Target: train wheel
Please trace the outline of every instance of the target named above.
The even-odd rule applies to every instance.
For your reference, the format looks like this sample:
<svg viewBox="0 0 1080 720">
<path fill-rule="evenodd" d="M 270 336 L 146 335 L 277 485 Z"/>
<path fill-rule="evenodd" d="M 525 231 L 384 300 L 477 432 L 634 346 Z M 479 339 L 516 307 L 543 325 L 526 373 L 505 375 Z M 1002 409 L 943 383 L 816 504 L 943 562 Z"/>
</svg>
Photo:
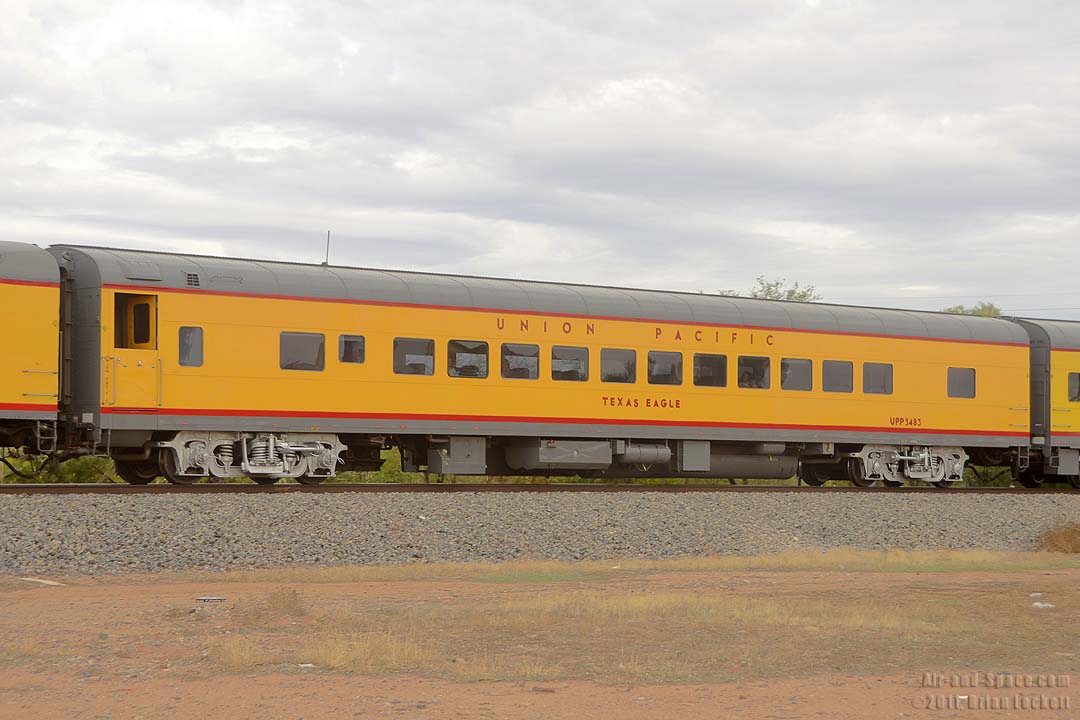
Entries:
<svg viewBox="0 0 1080 720">
<path fill-rule="evenodd" d="M 151 483 L 161 474 L 157 463 L 151 460 L 137 461 L 124 461 L 116 460 L 114 462 L 117 474 L 126 482 L 133 485 L 145 485 Z"/>
<path fill-rule="evenodd" d="M 259 476 L 249 476 L 254 482 L 260 485 L 274 485 L 279 479 L 275 477 Z"/>
<path fill-rule="evenodd" d="M 1071 476 L 1066 476 L 1069 484 L 1076 489 L 1080 489 L 1080 476 L 1075 475 Z"/>
<path fill-rule="evenodd" d="M 866 478 L 863 473 L 863 469 L 862 464 L 859 458 L 850 458 L 847 465 L 848 477 L 851 483 L 857 487 L 867 488 L 875 485 L 877 481 L 873 479 Z"/>
<path fill-rule="evenodd" d="M 321 484 L 324 478 L 320 476 L 300 476 L 295 479 L 301 484 L 311 486 L 317 485 Z"/>
<path fill-rule="evenodd" d="M 799 471 L 799 479 L 807 485 L 818 487 L 823 486 L 828 479 L 820 475 L 813 464 L 800 464 Z"/>
<path fill-rule="evenodd" d="M 936 487 L 943 489 L 948 489 L 958 483 L 946 481 L 935 481 L 930 484 Z"/>
<path fill-rule="evenodd" d="M 163 474 L 170 483 L 178 485 L 193 485 L 200 479 L 197 477 L 185 476 L 180 474 L 177 465 L 176 452 L 168 448 L 163 448 L 159 456 L 161 469 Z"/>
<path fill-rule="evenodd" d="M 1036 473 L 1030 468 L 1028 468 L 1018 473 L 1015 479 L 1018 484 L 1025 488 L 1033 489 L 1038 488 L 1042 485 L 1042 477 Z"/>
</svg>

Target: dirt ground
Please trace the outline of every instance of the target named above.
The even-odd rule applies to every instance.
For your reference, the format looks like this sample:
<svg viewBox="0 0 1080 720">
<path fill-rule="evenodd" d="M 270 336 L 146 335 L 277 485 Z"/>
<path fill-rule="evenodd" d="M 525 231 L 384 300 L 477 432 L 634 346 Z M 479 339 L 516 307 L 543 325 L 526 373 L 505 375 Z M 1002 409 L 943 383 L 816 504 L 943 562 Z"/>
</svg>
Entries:
<svg viewBox="0 0 1080 720">
<path fill-rule="evenodd" d="M 996 558 L 985 553 L 943 564 L 929 556 L 880 572 L 866 559 L 839 570 L 836 562 L 794 561 L 785 569 L 732 569 L 722 563 L 577 564 L 539 563 L 388 570 L 269 571 L 198 576 L 159 575 L 110 578 L 46 578 L 55 585 L 0 576 L 0 718 L 509 718 L 1080 718 L 1080 561 L 1044 553 Z"/>
</svg>

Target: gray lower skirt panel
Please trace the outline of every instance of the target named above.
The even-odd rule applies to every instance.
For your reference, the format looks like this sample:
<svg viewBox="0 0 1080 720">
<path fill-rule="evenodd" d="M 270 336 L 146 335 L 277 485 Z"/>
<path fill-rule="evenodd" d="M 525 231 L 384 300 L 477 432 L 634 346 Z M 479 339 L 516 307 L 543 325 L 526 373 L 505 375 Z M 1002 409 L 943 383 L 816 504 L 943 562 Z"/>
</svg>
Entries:
<svg viewBox="0 0 1080 720">
<path fill-rule="evenodd" d="M 115 415 L 102 415 L 102 425 L 104 429 L 177 431 L 186 430 L 308 432 L 352 434 L 401 435 L 514 436 L 688 440 L 811 442 L 949 445 L 972 447 L 1009 447 L 1027 444 L 1027 437 L 949 434 L 926 434 L 854 431 L 849 429 L 819 430 L 606 424 L 485 421 L 307 418 L 140 415 Z"/>
<path fill-rule="evenodd" d="M 30 421 L 40 420 L 47 421 L 57 421 L 57 415 L 56 411 L 50 412 L 13 410 L 0 410 L 0 424 L 7 420 Z"/>
</svg>

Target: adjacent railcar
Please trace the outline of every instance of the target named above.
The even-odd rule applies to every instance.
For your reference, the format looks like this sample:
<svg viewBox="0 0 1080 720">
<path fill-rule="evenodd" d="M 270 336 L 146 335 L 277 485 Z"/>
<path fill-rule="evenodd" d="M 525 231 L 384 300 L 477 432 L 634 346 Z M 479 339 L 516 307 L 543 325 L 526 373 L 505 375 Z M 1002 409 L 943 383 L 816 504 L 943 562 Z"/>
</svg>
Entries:
<svg viewBox="0 0 1080 720">
<path fill-rule="evenodd" d="M 1017 474 L 1017 481 L 1027 487 L 1037 487 L 1049 480 L 1065 480 L 1080 489 L 1080 323 L 1053 320 L 1015 319 L 1027 332 L 1030 338 L 1031 416 L 1030 422 L 1035 462 Z"/>
<path fill-rule="evenodd" d="M 59 317 L 60 307 L 59 270 L 51 255 L 33 245 L 0 241 L 0 306 L 3 310 L 3 348 L 0 352 L 0 447 L 31 447 L 46 453 L 55 450 L 58 391 L 60 334 Z"/>
<path fill-rule="evenodd" d="M 77 321 L 70 340 L 82 361 L 64 383 L 65 407 L 99 449 L 115 456 L 127 480 L 143 483 L 161 472 L 177 483 L 205 476 L 248 476 L 265 483 L 285 476 L 315 483 L 342 468 L 375 468 L 383 446 L 400 447 L 406 468 L 462 474 L 569 474 L 621 476 L 789 477 L 798 470 L 808 483 L 843 477 L 859 484 L 957 481 L 972 454 L 982 463 L 1025 466 L 1029 450 L 1028 336 L 1019 324 L 988 318 L 613 288 L 212 258 L 64 246 L 51 248 L 69 283 L 65 299 Z"/>
</svg>

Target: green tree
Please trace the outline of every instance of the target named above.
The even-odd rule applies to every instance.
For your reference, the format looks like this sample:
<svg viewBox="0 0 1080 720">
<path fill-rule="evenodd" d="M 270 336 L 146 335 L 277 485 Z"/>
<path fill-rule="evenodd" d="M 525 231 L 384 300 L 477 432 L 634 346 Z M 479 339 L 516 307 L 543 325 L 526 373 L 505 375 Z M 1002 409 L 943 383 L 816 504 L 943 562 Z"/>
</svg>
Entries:
<svg viewBox="0 0 1080 720">
<path fill-rule="evenodd" d="M 777 278 L 769 281 L 762 274 L 755 278 L 755 286 L 744 294 L 734 290 L 722 290 L 718 293 L 722 295 L 733 296 L 745 295 L 753 298 L 797 302 L 820 302 L 825 298 L 816 291 L 816 287 L 812 285 L 802 285 L 798 282 L 793 282 L 789 285 L 786 278 Z"/>
<path fill-rule="evenodd" d="M 969 308 L 963 305 L 958 305 L 945 308 L 941 311 L 947 313 L 973 315 L 987 317 L 1000 317 L 1002 313 L 1001 309 L 991 302 L 981 301 Z"/>
</svg>

